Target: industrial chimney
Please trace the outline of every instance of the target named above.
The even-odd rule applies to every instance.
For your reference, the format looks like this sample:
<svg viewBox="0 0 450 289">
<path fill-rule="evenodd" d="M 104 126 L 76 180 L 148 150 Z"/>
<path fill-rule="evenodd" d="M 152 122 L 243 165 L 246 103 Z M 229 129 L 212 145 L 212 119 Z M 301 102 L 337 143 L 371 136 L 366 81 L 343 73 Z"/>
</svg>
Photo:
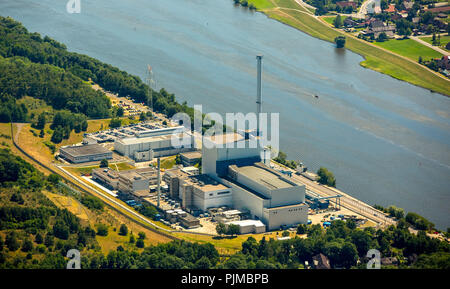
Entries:
<svg viewBox="0 0 450 289">
<path fill-rule="evenodd" d="M 257 102 L 256 100 L 257 108 L 257 136 L 260 136 L 261 132 L 260 131 L 260 114 L 262 111 L 262 102 L 261 89 L 262 83 L 261 85 L 262 61 L 262 55 L 258 55 L 256 56 L 257 62 Z"/>
<path fill-rule="evenodd" d="M 161 191 L 160 184 L 160 168 L 161 170 L 160 163 L 160 159 L 158 156 L 157 161 L 157 207 L 160 208 L 160 189 Z"/>
</svg>

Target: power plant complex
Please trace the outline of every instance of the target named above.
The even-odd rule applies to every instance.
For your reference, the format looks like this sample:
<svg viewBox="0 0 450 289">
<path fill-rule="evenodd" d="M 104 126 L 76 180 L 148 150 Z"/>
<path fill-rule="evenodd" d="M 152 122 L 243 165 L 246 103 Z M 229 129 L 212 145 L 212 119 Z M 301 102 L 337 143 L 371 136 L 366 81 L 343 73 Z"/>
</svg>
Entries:
<svg viewBox="0 0 450 289">
<path fill-rule="evenodd" d="M 203 137 L 202 154 L 202 175 L 188 177 L 183 175 L 179 176 L 179 183 L 178 198 L 182 200 L 182 207 L 187 210 L 198 209 L 205 211 L 209 208 L 227 206 L 247 213 L 250 218 L 262 221 L 268 230 L 278 229 L 283 226 L 289 226 L 302 223 L 306 225 L 308 218 L 308 206 L 305 202 L 305 185 L 298 185 L 263 163 L 264 148 L 250 146 L 250 142 L 258 139 L 261 135 L 259 124 L 256 134 L 246 133 L 234 133 L 208 137 Z M 258 64 L 257 110 L 259 115 L 262 109 L 261 86 L 261 64 L 262 56 L 257 56 Z M 240 226 L 240 222 L 233 222 Z"/>
<path fill-rule="evenodd" d="M 143 123 L 123 127 L 116 129 L 86 135 L 85 141 L 89 145 L 61 148 L 61 156 L 72 162 L 80 162 L 112 157 L 112 152 L 100 146 L 101 142 L 114 142 L 114 152 L 135 162 L 151 161 L 158 157 L 158 168 L 150 167 L 118 172 L 107 168 L 95 169 L 92 173 L 92 179 L 106 188 L 117 191 L 123 196 L 127 196 L 129 204 L 134 204 L 138 201 L 149 202 L 157 207 L 165 221 L 176 222 L 188 228 L 194 228 L 200 226 L 197 216 L 210 216 L 221 223 L 238 225 L 241 233 L 258 233 L 307 223 L 309 206 L 305 201 L 305 186 L 293 182 L 286 176 L 270 167 L 270 157 L 266 157 L 269 150 L 261 146 L 262 131 L 260 127 L 260 120 L 262 109 L 262 55 L 257 55 L 257 129 L 247 130 L 202 137 L 202 152 L 196 150 L 194 135 L 182 126 L 160 126 L 155 124 Z M 185 166 L 164 171 L 161 185 L 159 157 L 180 155 L 179 162 Z M 173 146 L 174 139 L 183 145 Z M 201 175 L 197 167 L 193 166 L 201 163 Z M 85 155 L 92 151 L 93 156 Z"/>
</svg>

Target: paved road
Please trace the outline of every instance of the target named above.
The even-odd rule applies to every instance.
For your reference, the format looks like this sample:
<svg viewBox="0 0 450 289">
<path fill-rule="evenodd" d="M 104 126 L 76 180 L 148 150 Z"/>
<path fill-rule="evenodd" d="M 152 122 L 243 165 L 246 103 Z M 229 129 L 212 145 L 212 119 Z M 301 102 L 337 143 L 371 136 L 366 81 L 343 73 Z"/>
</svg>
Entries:
<svg viewBox="0 0 450 289">
<path fill-rule="evenodd" d="M 449 52 L 442 49 L 440 47 L 434 46 L 431 44 L 420 39 L 420 37 L 414 36 L 410 36 L 408 37 L 432 49 L 444 55 L 450 55 L 450 53 Z"/>
</svg>

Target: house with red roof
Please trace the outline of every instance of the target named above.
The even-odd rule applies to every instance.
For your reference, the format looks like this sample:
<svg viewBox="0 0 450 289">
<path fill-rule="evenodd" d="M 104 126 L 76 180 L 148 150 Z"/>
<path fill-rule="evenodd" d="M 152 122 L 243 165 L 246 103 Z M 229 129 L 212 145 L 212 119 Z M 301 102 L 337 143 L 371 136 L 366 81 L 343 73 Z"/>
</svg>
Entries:
<svg viewBox="0 0 450 289">
<path fill-rule="evenodd" d="M 450 68 L 450 58 L 447 54 L 446 56 L 444 56 L 439 60 L 438 61 L 438 66 L 443 69 L 449 70 Z"/>
<path fill-rule="evenodd" d="M 388 8 L 384 10 L 384 12 L 389 13 L 395 13 L 396 10 L 395 5 L 396 4 L 389 4 Z"/>
</svg>

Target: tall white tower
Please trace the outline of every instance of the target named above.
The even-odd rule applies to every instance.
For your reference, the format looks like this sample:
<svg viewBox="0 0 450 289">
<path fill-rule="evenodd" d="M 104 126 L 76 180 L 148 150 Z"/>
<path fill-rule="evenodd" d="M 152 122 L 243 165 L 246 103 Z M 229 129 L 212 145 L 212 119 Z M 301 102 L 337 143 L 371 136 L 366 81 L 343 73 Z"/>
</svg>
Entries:
<svg viewBox="0 0 450 289">
<path fill-rule="evenodd" d="M 260 136 L 261 132 L 260 131 L 260 114 L 262 111 L 262 96 L 261 92 L 262 88 L 261 78 L 262 68 L 262 60 L 263 56 L 262 55 L 258 55 L 256 56 L 257 62 L 257 102 L 256 100 L 257 108 L 257 136 Z"/>
</svg>

